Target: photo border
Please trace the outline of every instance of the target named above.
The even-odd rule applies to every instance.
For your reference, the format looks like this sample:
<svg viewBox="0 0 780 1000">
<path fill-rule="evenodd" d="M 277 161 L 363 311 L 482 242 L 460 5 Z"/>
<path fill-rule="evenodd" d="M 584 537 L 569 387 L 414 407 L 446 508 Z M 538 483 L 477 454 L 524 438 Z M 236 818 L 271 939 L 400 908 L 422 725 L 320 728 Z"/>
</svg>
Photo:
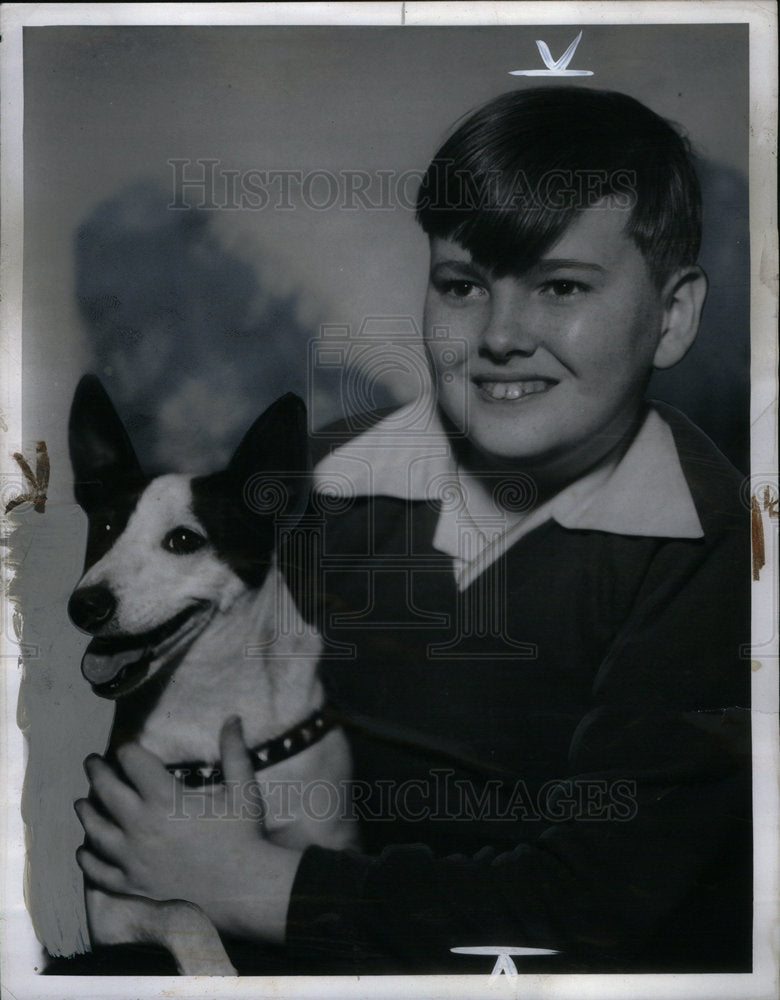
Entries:
<svg viewBox="0 0 780 1000">
<path fill-rule="evenodd" d="M 38 25 L 125 25 L 136 24 L 217 25 L 246 24 L 443 26 L 447 25 L 741 23 L 750 25 L 750 66 L 751 434 L 752 482 L 777 481 L 777 346 L 774 336 L 777 321 L 776 134 L 773 117 L 777 104 L 777 17 L 775 4 L 760 2 L 666 2 L 607 2 L 471 3 L 129 4 L 7 4 L 2 10 L 0 97 L 2 101 L 1 276 L 0 325 L 4 346 L 0 416 L 2 471 L 17 471 L 10 457 L 22 444 L 22 286 L 24 165 L 22 155 L 22 27 Z M 183 980 L 179 977 L 43 977 L 28 972 L 39 953 L 21 895 L 26 839 L 18 805 L 21 798 L 27 747 L 15 719 L 21 671 L 16 665 L 18 653 L 3 627 L 2 770 L 6 799 L 2 844 L 3 946 L 1 972 L 3 994 L 20 1000 L 68 995 L 108 998 L 176 996 L 199 997 L 257 997 L 260 992 L 275 996 L 469 998 L 500 995 L 612 998 L 741 997 L 759 1000 L 776 996 L 778 940 L 778 680 L 777 635 L 753 655 L 753 725 L 755 874 L 754 973 L 746 974 L 508 976 L 300 977 Z M 777 545 L 770 535 L 767 541 L 767 566 L 753 586 L 753 635 L 761 635 L 775 615 Z M 11 621 L 13 611 L 4 595 L 3 623 Z"/>
</svg>

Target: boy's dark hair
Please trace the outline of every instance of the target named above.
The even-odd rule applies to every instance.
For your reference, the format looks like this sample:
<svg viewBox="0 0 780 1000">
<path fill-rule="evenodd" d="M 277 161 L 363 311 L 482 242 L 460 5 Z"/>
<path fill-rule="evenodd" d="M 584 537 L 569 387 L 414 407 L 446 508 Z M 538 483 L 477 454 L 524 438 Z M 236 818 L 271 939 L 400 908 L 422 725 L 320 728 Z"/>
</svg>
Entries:
<svg viewBox="0 0 780 1000">
<path fill-rule="evenodd" d="M 427 235 L 452 239 L 468 250 L 476 261 L 499 277 L 526 272 L 557 240 L 580 212 L 606 197 L 627 210 L 627 231 L 646 259 L 655 283 L 660 287 L 676 268 L 696 264 L 701 236 L 701 196 L 688 142 L 673 126 L 633 98 L 617 92 L 564 86 L 535 88 L 501 95 L 469 116 L 438 151 L 422 180 L 417 202 L 416 218 Z"/>
</svg>

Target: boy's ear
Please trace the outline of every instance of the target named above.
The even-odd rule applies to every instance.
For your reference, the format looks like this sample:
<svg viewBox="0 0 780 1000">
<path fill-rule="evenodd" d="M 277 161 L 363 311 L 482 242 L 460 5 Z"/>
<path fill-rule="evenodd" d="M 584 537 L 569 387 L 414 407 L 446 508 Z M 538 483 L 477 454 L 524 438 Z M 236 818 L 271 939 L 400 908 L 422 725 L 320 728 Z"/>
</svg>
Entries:
<svg viewBox="0 0 780 1000">
<path fill-rule="evenodd" d="M 663 313 L 663 326 L 653 361 L 654 369 L 668 369 L 678 363 L 685 355 L 692 345 L 697 335 L 702 310 L 707 293 L 708 283 L 704 270 L 697 266 L 678 269 L 666 282 L 662 291 Z"/>
</svg>

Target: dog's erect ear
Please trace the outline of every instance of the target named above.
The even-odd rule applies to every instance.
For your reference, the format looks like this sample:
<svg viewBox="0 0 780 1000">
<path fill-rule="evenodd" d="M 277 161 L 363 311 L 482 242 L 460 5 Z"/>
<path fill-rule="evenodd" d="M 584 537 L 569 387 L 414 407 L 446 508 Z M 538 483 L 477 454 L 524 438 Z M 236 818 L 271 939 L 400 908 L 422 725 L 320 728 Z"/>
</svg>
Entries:
<svg viewBox="0 0 780 1000">
<path fill-rule="evenodd" d="M 77 503 L 87 511 L 102 503 L 114 493 L 132 488 L 143 482 L 144 476 L 128 435 L 106 391 L 97 376 L 89 374 L 82 377 L 75 392 L 69 418 L 69 446 L 74 475 L 74 492 Z"/>
<path fill-rule="evenodd" d="M 280 516 L 294 520 L 301 517 L 307 507 L 311 481 L 311 461 L 305 404 L 296 394 L 288 393 L 272 404 L 255 422 L 243 438 L 232 458 L 226 471 L 231 482 L 240 490 L 245 505 L 254 513 Z"/>
</svg>

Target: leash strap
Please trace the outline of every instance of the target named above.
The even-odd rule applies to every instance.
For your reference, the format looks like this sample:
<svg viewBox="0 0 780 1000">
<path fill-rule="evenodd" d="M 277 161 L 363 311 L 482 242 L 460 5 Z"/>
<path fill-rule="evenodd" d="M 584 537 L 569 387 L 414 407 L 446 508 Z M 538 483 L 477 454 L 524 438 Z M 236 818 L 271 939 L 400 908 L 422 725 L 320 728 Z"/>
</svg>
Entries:
<svg viewBox="0 0 780 1000">
<path fill-rule="evenodd" d="M 321 740 L 337 723 L 336 715 L 326 706 L 324 706 L 299 723 L 284 732 L 280 735 L 253 748 L 249 751 L 252 762 L 253 770 L 257 772 L 296 755 Z M 186 761 L 166 765 L 167 770 L 187 787 L 201 788 L 217 784 L 224 780 L 219 760 L 213 764 L 203 761 Z"/>
</svg>

